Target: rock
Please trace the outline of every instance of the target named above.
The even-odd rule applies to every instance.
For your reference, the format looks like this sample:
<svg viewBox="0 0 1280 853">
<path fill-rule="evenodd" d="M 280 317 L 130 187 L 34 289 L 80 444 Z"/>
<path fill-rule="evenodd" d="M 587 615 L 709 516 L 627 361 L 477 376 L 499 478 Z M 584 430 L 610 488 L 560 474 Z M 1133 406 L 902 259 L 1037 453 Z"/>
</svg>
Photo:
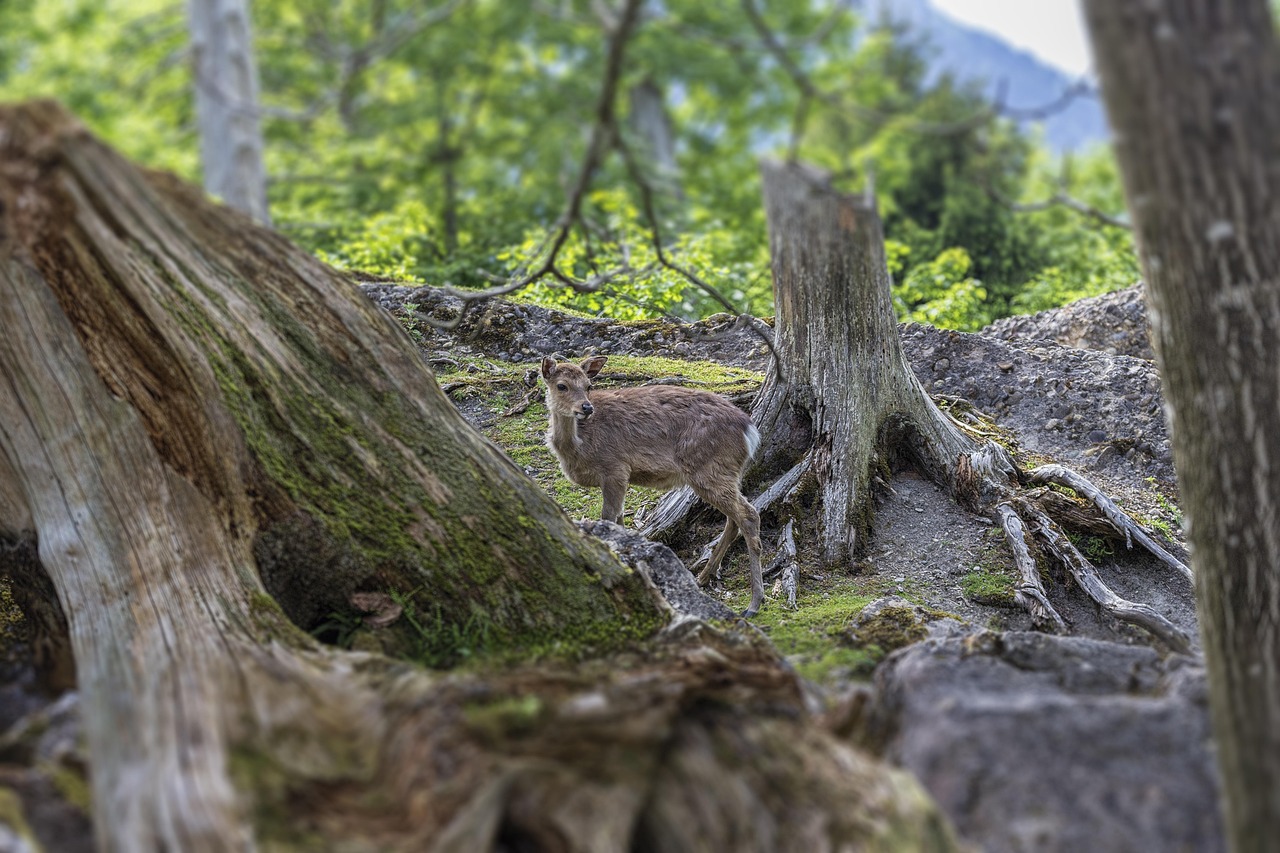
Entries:
<svg viewBox="0 0 1280 853">
<path fill-rule="evenodd" d="M 705 620 L 737 618 L 735 612 L 722 603 L 710 597 L 699 588 L 693 575 L 668 546 L 646 539 L 635 532 L 610 522 L 598 520 L 580 522 L 579 526 L 583 531 L 604 541 L 624 564 L 648 576 L 677 613 Z"/>
<path fill-rule="evenodd" d="M 1154 356 L 1150 345 L 1142 282 L 1120 291 L 1080 300 L 1066 307 L 1042 312 L 1034 315 L 1003 318 L 992 323 L 983 330 L 983 334 L 1007 340 L 1052 340 L 1064 345 L 1151 360 Z"/>
<path fill-rule="evenodd" d="M 984 851 L 1167 850 L 1221 851 L 1225 846 L 1218 808 L 1218 780 L 1209 741 L 1210 732 L 1203 667 L 1188 657 L 1160 658 L 1152 648 L 1033 633 L 1014 632 L 922 641 L 893 654 L 876 672 L 876 688 L 866 715 L 865 739 L 886 757 L 914 772 L 964 837 Z"/>
<path fill-rule="evenodd" d="M 852 645 L 864 647 L 874 645 L 887 653 L 931 637 L 947 637 L 973 632 L 968 625 L 949 615 L 914 603 L 898 596 L 889 596 L 878 599 L 865 607 L 849 624 L 845 637 Z M 906 578 L 898 578 L 899 583 Z"/>
</svg>

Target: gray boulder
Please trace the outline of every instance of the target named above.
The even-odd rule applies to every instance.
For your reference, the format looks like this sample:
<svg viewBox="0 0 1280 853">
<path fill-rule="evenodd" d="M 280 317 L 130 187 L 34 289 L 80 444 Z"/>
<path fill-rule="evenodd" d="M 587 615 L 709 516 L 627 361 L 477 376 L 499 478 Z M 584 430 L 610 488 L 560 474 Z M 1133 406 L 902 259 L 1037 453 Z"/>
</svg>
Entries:
<svg viewBox="0 0 1280 853">
<path fill-rule="evenodd" d="M 918 777 L 964 837 L 986 851 L 1076 851 L 1225 850 L 1202 665 L 1188 657 L 1161 658 L 1152 648 L 1033 633 L 1009 632 L 920 642 L 893 654 L 878 670 L 863 733 L 868 745 Z"/>
</svg>

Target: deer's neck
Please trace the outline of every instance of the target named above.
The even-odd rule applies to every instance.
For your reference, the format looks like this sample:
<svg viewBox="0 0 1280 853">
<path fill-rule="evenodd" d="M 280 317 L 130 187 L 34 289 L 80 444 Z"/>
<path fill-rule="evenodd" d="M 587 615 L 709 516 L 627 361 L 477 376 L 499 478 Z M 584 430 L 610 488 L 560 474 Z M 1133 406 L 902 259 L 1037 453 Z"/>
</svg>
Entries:
<svg viewBox="0 0 1280 853">
<path fill-rule="evenodd" d="M 552 414 L 550 420 L 550 427 L 548 433 L 548 442 L 558 454 L 576 455 L 581 442 L 578 432 L 577 420 L 571 415 Z"/>
</svg>

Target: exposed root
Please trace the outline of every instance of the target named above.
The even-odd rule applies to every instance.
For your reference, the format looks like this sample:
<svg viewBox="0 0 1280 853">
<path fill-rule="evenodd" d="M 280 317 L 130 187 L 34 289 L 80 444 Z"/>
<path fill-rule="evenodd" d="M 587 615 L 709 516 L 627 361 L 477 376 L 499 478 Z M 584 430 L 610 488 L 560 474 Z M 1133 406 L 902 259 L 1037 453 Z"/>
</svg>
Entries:
<svg viewBox="0 0 1280 853">
<path fill-rule="evenodd" d="M 794 535 L 794 519 L 788 519 L 779 538 L 778 553 L 770 567 L 774 571 L 781 569 L 781 573 L 775 585 L 775 593 L 781 592 L 786 594 L 788 607 L 793 610 L 798 609 L 796 602 L 799 569 L 797 559 L 797 551 Z"/>
<path fill-rule="evenodd" d="M 752 502 L 756 509 L 762 513 L 768 509 L 780 498 L 790 500 L 801 485 L 813 466 L 811 457 L 806 455 L 803 459 L 780 477 L 774 483 Z"/>
<path fill-rule="evenodd" d="M 1104 610 L 1119 620 L 1140 626 L 1159 638 L 1174 651 L 1186 653 L 1190 650 L 1190 640 L 1187 635 L 1147 605 L 1130 602 L 1118 596 L 1100 579 L 1094 566 L 1078 551 L 1058 525 L 1036 506 L 1024 498 L 1019 498 L 1016 502 L 1019 513 L 1028 518 L 1033 531 L 1047 551 L 1067 568 L 1081 588 Z"/>
<path fill-rule="evenodd" d="M 539 389 L 535 388 L 529 390 L 522 399 L 512 406 L 501 413 L 500 417 L 506 418 L 525 413 L 535 398 L 539 395 Z"/>
<path fill-rule="evenodd" d="M 1192 581 L 1192 572 L 1188 566 L 1169 553 L 1155 541 L 1152 533 L 1123 511 L 1093 483 L 1081 475 L 1058 464 L 1047 464 L 1027 472 L 1030 482 L 1062 485 L 1070 488 L 1093 503 L 1106 518 L 1125 536 L 1127 547 L 1132 548 L 1134 539 L 1164 563 L 1182 574 L 1188 581 Z"/>
<path fill-rule="evenodd" d="M 1017 511 L 1007 503 L 1000 503 L 994 511 L 1005 534 L 1006 541 L 1011 551 L 1021 579 L 1015 588 L 1015 601 L 1030 613 L 1037 627 L 1057 633 L 1066 631 L 1066 624 L 1049 601 L 1034 560 L 1031 555 L 1027 544 L 1025 527 Z"/>
<path fill-rule="evenodd" d="M 639 532 L 646 538 L 660 541 L 663 535 L 685 523 L 689 516 L 699 504 L 699 500 L 690 487 L 685 486 L 665 494 L 646 517 L 644 525 Z M 713 543 L 703 551 L 708 559 Z"/>
</svg>

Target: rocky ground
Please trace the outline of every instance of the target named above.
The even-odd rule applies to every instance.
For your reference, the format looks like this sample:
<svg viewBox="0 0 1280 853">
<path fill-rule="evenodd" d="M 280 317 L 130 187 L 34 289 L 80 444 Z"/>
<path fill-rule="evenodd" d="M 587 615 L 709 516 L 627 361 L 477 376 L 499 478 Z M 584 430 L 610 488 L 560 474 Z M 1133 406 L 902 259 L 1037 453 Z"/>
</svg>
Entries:
<svg viewBox="0 0 1280 853">
<path fill-rule="evenodd" d="M 1146 633 L 1108 620 L 1061 575 L 1048 583 L 1050 599 L 1070 625 L 1070 638 L 1028 633 L 1030 619 L 985 583 L 1010 575 L 1011 560 L 988 521 L 968 514 L 914 470 L 901 470 L 877 503 L 872 542 L 853 572 L 867 588 L 911 600 L 883 599 L 872 608 L 911 622 L 868 686 L 855 666 L 815 686 L 817 704 L 827 705 L 834 726 L 915 772 L 967 838 L 985 850 L 1223 850 L 1208 729 L 1203 670 L 1198 657 L 1169 654 L 1153 646 Z M 1140 287 L 1030 317 L 1004 320 L 976 335 L 912 325 L 901 328 L 905 351 L 926 390 L 944 403 L 977 409 L 1014 438 L 1028 464 L 1053 460 L 1077 469 L 1100 485 L 1132 514 L 1165 530 L 1181 557 L 1177 491 L 1157 372 L 1150 356 Z M 573 317 L 534 306 L 495 301 L 471 307 L 454 330 L 439 330 L 432 323 L 457 319 L 458 303 L 436 290 L 366 284 L 365 290 L 414 333 L 426 359 L 440 366 L 472 354 L 531 367 L 544 355 L 576 358 L 595 353 L 709 360 L 764 371 L 769 353 L 759 333 L 724 314 L 693 325 Z M 1192 588 L 1182 578 L 1120 542 L 1083 539 L 1081 543 L 1118 595 L 1150 604 L 1194 637 L 1196 633 Z M 826 589 L 827 576 L 802 573 L 800 585 Z M 856 644 L 860 619 L 855 612 L 842 632 Z M 482 421 L 485 408 L 463 404 L 463 413 Z"/>
</svg>

